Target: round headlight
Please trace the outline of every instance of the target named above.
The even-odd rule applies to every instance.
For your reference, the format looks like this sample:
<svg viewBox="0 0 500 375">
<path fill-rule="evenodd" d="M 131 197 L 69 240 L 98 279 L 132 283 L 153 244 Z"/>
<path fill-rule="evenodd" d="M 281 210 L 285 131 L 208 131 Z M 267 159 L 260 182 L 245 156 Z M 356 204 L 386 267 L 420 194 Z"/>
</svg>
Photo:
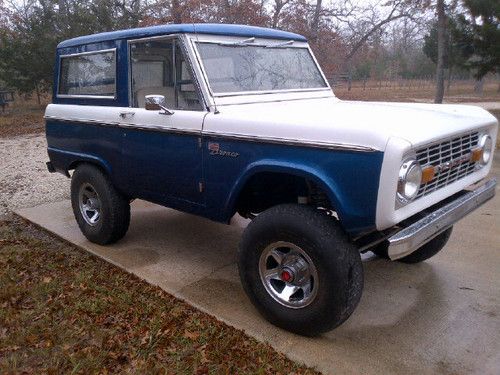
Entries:
<svg viewBox="0 0 500 375">
<path fill-rule="evenodd" d="M 408 202 L 415 198 L 418 192 L 419 188 L 421 184 L 422 176 L 422 170 L 419 164 L 416 160 L 412 159 L 404 162 L 400 168 L 397 191 L 399 199 L 404 203 Z"/>
<path fill-rule="evenodd" d="M 482 151 L 482 156 L 480 162 L 484 165 L 488 163 L 492 155 L 493 145 L 492 139 L 490 135 L 483 135 L 480 140 L 479 142 L 479 146 L 480 146 L 483 152 Z"/>
</svg>

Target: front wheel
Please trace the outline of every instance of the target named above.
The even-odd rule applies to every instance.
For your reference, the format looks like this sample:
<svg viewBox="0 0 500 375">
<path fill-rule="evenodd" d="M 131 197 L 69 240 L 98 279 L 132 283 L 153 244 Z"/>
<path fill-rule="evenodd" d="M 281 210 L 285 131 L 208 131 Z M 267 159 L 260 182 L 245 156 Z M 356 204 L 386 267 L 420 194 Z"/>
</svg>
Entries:
<svg viewBox="0 0 500 375">
<path fill-rule="evenodd" d="M 359 252 L 349 240 L 337 222 L 317 209 L 307 206 L 286 204 L 273 207 L 263 212 L 252 221 L 244 232 L 239 250 L 238 268 L 243 286 L 251 301 L 266 319 L 275 325 L 295 333 L 308 336 L 313 336 L 332 329 L 341 324 L 352 314 L 360 299 L 363 286 L 363 270 Z"/>
</svg>

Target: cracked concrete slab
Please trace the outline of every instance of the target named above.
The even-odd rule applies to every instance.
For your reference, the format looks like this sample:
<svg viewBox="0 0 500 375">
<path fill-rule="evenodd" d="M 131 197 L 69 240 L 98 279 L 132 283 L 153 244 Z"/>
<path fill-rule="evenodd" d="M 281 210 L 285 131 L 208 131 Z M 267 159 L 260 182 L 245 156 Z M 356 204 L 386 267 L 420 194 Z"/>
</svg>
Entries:
<svg viewBox="0 0 500 375">
<path fill-rule="evenodd" d="M 343 374 L 370 374 L 429 373 L 462 374 L 467 373 L 496 374 L 500 371 L 500 197 L 499 195 L 456 225 L 449 244 L 442 252 L 427 262 L 416 265 L 408 265 L 370 257 L 364 262 L 365 288 L 360 304 L 349 320 L 339 328 L 317 338 L 303 338 L 274 327 L 260 317 L 245 295 L 240 284 L 235 262 L 237 247 L 245 222 L 237 219 L 231 227 L 141 201 L 133 202 L 131 226 L 127 236 L 117 244 L 105 247 L 89 243 L 81 234 L 73 217 L 69 200 L 20 210 L 18 214 L 82 248 L 156 285 L 257 338 L 266 341 L 291 358 L 328 373 Z M 500 176 L 499 160 L 498 156 L 493 174 Z"/>
</svg>

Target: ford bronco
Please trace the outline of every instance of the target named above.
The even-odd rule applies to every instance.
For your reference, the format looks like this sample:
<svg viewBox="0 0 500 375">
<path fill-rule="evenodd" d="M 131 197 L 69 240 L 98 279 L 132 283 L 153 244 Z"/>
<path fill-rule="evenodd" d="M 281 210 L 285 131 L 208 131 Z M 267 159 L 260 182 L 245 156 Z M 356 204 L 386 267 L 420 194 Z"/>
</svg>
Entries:
<svg viewBox="0 0 500 375">
<path fill-rule="evenodd" d="M 238 266 L 243 288 L 262 315 L 276 326 L 304 335 L 316 335 L 342 324 L 351 314 L 360 300 L 363 286 L 363 269 L 360 254 L 371 250 L 380 256 L 408 263 L 425 261 L 443 248 L 450 237 L 453 224 L 495 195 L 496 180 L 486 179 L 492 163 L 498 124 L 493 116 L 479 107 L 456 105 L 352 102 L 336 99 L 304 36 L 283 31 L 238 25 L 188 24 L 155 26 L 84 36 L 60 42 L 56 52 L 53 104 L 48 105 L 45 115 L 49 158 L 48 169 L 71 176 L 71 201 L 77 223 L 89 241 L 104 245 L 118 241 L 126 234 L 130 219 L 130 201 L 141 199 L 227 224 L 236 213 L 252 220 L 243 234 L 238 253 Z"/>
</svg>

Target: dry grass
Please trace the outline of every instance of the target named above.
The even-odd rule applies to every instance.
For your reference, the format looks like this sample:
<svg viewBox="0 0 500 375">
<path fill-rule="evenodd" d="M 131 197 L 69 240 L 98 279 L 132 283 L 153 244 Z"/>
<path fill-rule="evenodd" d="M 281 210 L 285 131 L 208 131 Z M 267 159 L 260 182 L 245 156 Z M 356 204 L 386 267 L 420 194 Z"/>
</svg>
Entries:
<svg viewBox="0 0 500 375">
<path fill-rule="evenodd" d="M 45 95 L 40 106 L 34 98 L 27 99 L 16 95 L 14 103 L 9 103 L 4 112 L 0 112 L 0 138 L 6 138 L 20 135 L 40 133 L 44 131 L 44 123 L 43 116 L 46 105 L 49 103 L 50 98 Z"/>
<path fill-rule="evenodd" d="M 418 102 L 425 101 L 432 102 L 434 97 L 435 90 L 433 81 L 414 81 L 388 82 L 368 82 L 364 90 L 362 83 L 355 82 L 349 92 L 345 83 L 333 90 L 339 98 L 347 100 L 389 101 L 403 101 Z M 484 84 L 482 95 L 474 93 L 474 84 L 470 81 L 461 81 L 453 83 L 450 89 L 445 91 L 445 102 L 455 103 L 466 102 L 500 101 L 500 92 L 498 92 L 498 82 L 492 81 Z"/>
<path fill-rule="evenodd" d="M 54 374 L 65 373 L 88 373 L 221 374 L 312 374 L 316 372 L 293 362 L 266 345 L 178 300 L 161 290 L 120 269 L 63 242 L 16 218 L 10 221 L 0 222 L 0 373 Z"/>
</svg>

